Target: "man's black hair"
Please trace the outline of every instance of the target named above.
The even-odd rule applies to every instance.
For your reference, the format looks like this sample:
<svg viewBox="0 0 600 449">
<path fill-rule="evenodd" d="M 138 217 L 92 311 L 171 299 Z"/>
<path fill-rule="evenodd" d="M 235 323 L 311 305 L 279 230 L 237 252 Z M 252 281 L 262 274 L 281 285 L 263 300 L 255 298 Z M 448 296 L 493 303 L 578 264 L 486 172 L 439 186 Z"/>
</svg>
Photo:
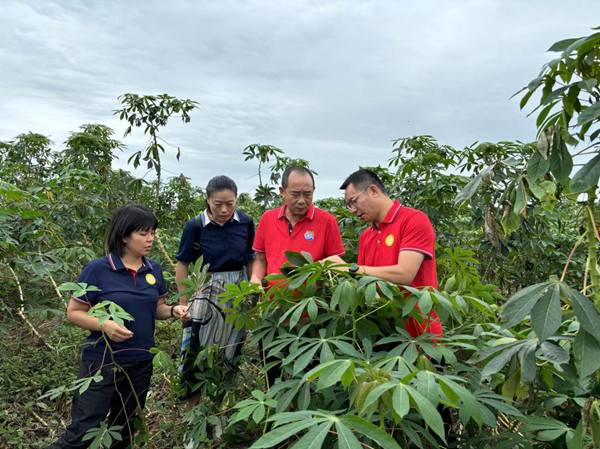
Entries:
<svg viewBox="0 0 600 449">
<path fill-rule="evenodd" d="M 289 166 L 284 172 L 282 176 L 281 181 L 283 189 L 287 189 L 289 181 L 289 177 L 292 172 L 298 173 L 302 175 L 310 175 L 313 185 L 313 189 L 315 186 L 315 182 L 313 174 L 308 168 L 300 166 Z"/>
<path fill-rule="evenodd" d="M 375 185 L 384 195 L 388 196 L 387 190 L 381 180 L 376 173 L 370 170 L 366 169 L 362 169 L 355 172 L 348 176 L 339 189 L 344 190 L 351 184 L 358 190 L 363 190 L 367 188 L 371 185 Z"/>
<path fill-rule="evenodd" d="M 144 206 L 135 204 L 131 204 L 118 208 L 113 216 L 107 240 L 108 251 L 122 258 L 125 246 L 123 239 L 128 237 L 134 232 L 154 230 L 158 229 L 158 221 L 152 212 Z"/>
<path fill-rule="evenodd" d="M 219 175 L 212 178 L 208 183 L 206 187 L 206 194 L 208 199 L 215 193 L 219 191 L 226 190 L 231 190 L 237 198 L 237 192 L 238 192 L 236 183 L 230 178 L 224 175 Z"/>
</svg>

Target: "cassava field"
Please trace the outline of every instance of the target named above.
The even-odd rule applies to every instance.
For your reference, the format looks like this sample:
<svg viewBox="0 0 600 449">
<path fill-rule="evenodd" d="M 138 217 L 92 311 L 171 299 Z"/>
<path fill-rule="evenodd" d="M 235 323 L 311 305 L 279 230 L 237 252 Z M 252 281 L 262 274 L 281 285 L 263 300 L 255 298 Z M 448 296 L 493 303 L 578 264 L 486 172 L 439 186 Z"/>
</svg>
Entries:
<svg viewBox="0 0 600 449">
<path fill-rule="evenodd" d="M 241 371 L 232 385 L 222 381 L 225 373 L 214 347 L 205 348 L 195 361 L 206 368 L 191 388 L 202 393 L 203 401 L 188 414 L 179 398 L 178 366 L 181 324 L 158 321 L 154 378 L 135 446 L 179 448 L 191 438 L 201 447 L 308 448 L 510 448 L 517 447 L 600 448 L 600 269 L 598 265 L 599 219 L 597 196 L 600 167 L 600 31 L 586 37 L 559 41 L 550 47 L 552 58 L 517 95 L 521 108 L 537 117 L 538 134 L 528 142 L 477 142 L 466 148 L 453 148 L 426 135 L 395 139 L 389 159 L 373 169 L 381 176 L 394 198 L 429 215 L 436 231 L 439 290 L 410 290 L 410 297 L 393 284 L 368 276 L 354 278 L 296 252 L 287 255 L 294 268 L 288 286 L 267 303 L 250 284 L 228 290 L 223 298 L 235 302 L 230 319 L 250 330 L 240 363 Z M 198 103 L 173 97 L 124 94 L 115 105 L 119 118 L 129 124 L 126 134 L 147 134 L 150 141 L 128 161 L 153 171 L 155 181 L 148 183 L 110 165 L 122 145 L 107 126 L 84 124 L 60 148 L 43 135 L 28 132 L 0 145 L 0 447 L 45 447 L 65 430 L 75 389 L 86 390 L 94 378 L 74 382 L 86 332 L 68 323 L 64 317 L 71 289 L 91 288 L 72 285 L 85 263 L 104 254 L 104 239 L 114 209 L 130 202 L 143 204 L 154 210 L 161 226 L 150 257 L 161 262 L 171 293 L 176 291 L 173 262 L 184 223 L 204 208 L 205 194 L 185 177 L 167 178 L 161 170 L 161 159 L 176 157 L 159 135 L 170 120 L 193 121 Z M 281 205 L 276 188 L 283 170 L 291 164 L 311 165 L 271 145 L 251 144 L 239 154 L 257 167 L 259 185 L 254 195 L 240 194 L 237 207 L 258 219 L 264 210 Z M 317 205 L 337 216 L 349 261 L 356 261 L 358 237 L 366 225 L 346 210 L 341 196 L 317 201 Z M 400 325 L 407 316 L 421 317 L 415 308 L 417 301 L 422 314 L 435 308 L 443 323 L 445 335 L 435 346 L 427 337 L 411 338 Z M 279 358 L 285 380 L 267 388 L 261 362 L 266 356 Z M 93 447 L 109 447 L 117 433 L 106 423 L 88 434 Z M 128 319 L 124 312 L 113 307 L 91 310 L 100 318 Z M 195 270 L 185 283 L 192 290 L 206 280 L 203 271 Z M 220 442 L 213 438 L 212 428 L 220 421 L 225 429 Z M 223 405 L 212 399 L 224 396 Z"/>
</svg>

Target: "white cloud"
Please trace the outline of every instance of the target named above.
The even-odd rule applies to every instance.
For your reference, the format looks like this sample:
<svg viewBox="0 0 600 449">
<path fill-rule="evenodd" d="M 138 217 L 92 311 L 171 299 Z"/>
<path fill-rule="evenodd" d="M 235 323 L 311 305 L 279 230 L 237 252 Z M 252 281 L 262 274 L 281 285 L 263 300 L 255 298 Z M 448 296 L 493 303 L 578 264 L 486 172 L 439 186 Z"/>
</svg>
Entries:
<svg viewBox="0 0 600 449">
<path fill-rule="evenodd" d="M 6 2 L 0 21 L 0 94 L 0 141 L 31 130 L 52 136 L 58 146 L 82 123 L 98 122 L 113 127 L 119 137 L 126 127 L 111 112 L 119 106 L 115 97 L 128 91 L 143 94 L 167 93 L 201 102 L 188 125 L 173 119 L 161 136 L 182 149 L 181 163 L 176 163 L 173 150 L 164 157 L 165 170 L 176 174 L 183 172 L 202 187 L 213 174 L 226 173 L 235 178 L 243 192 L 255 186 L 255 163 L 244 162 L 240 152 L 250 143 L 272 144 L 283 148 L 289 156 L 309 159 L 318 173 L 318 197 L 338 195 L 337 188 L 345 176 L 361 165 L 385 164 L 391 153 L 391 139 L 418 134 L 433 134 L 440 142 L 460 148 L 477 140 L 533 140 L 536 127 L 509 97 L 536 75 L 541 65 L 551 57 L 544 52 L 552 43 L 563 38 L 587 34 L 600 14 L 600 3 L 581 0 L 567 9 L 558 0 L 540 1 L 315 1 L 125 2 L 109 1 L 87 2 L 29 0 Z M 125 169 L 127 157 L 145 143 L 142 130 L 135 130 L 133 136 L 124 140 L 128 150 L 116 164 Z"/>
</svg>

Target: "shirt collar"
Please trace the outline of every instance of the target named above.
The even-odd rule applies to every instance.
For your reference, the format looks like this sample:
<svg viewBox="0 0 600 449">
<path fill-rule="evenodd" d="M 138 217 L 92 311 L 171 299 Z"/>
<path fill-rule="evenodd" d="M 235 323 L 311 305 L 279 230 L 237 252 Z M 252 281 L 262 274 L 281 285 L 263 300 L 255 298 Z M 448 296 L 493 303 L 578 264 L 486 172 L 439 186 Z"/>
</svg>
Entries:
<svg viewBox="0 0 600 449">
<path fill-rule="evenodd" d="M 401 210 L 402 206 L 399 200 L 395 200 L 391 207 L 387 213 L 384 219 L 379 225 L 392 223 L 395 219 L 399 211 Z M 373 229 L 377 229 L 378 227 L 377 225 L 373 224 Z"/>
<path fill-rule="evenodd" d="M 202 220 L 201 218 L 202 223 L 202 226 L 205 227 L 210 223 L 213 221 L 209 218 L 208 212 L 208 208 L 207 210 L 206 208 L 202 214 Z M 230 220 L 231 222 L 234 221 L 240 222 L 240 218 L 238 213 L 237 210 L 234 210 L 234 214 L 233 214 L 231 219 Z"/>
<path fill-rule="evenodd" d="M 315 211 L 315 207 L 316 206 L 312 205 L 311 206 L 308 210 L 304 218 L 309 218 L 307 219 L 313 220 L 314 219 Z M 277 217 L 279 219 L 286 218 L 285 215 L 286 204 L 284 204 L 279 210 Z"/>
<path fill-rule="evenodd" d="M 121 270 L 126 268 L 123 263 L 120 257 L 113 253 L 109 253 L 108 256 L 109 263 L 113 271 Z M 142 259 L 142 267 L 147 267 L 151 270 L 153 270 L 153 266 L 147 258 L 143 256 Z"/>
</svg>

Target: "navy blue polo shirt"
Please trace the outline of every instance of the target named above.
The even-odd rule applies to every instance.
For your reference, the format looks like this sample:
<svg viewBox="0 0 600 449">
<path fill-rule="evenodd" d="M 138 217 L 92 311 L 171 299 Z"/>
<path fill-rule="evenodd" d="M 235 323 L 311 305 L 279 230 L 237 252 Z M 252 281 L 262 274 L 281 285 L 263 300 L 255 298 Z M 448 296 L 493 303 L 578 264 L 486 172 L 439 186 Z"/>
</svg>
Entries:
<svg viewBox="0 0 600 449">
<path fill-rule="evenodd" d="M 126 268 L 120 258 L 114 254 L 110 254 L 104 257 L 89 262 L 83 269 L 77 281 L 98 287 L 102 291 L 94 292 L 88 292 L 86 296 L 78 297 L 71 296 L 73 300 L 92 306 L 106 300 L 112 301 L 134 317 L 134 321 L 124 321 L 124 326 L 133 332 L 133 337 L 122 342 L 110 342 L 111 347 L 115 353 L 115 362 L 120 363 L 126 363 L 146 360 L 154 357 L 149 351 L 154 345 L 155 316 L 159 298 L 168 295 L 161 267 L 157 262 L 144 258 L 142 267 L 136 272 Z M 82 360 L 104 361 L 111 362 L 110 354 L 100 331 L 91 331 L 83 351 Z"/>
<path fill-rule="evenodd" d="M 201 215 L 202 227 L 200 234 L 200 253 L 204 258 L 204 264 L 210 264 L 209 272 L 235 271 L 242 270 L 249 260 L 254 260 L 256 255 L 252 248 L 255 232 L 253 219 L 248 215 L 236 210 L 230 220 L 223 225 L 210 220 L 206 210 Z M 185 224 L 180 243 L 179 251 L 176 256 L 176 260 L 188 263 L 195 262 L 193 248 L 196 230 L 195 217 Z"/>
</svg>

